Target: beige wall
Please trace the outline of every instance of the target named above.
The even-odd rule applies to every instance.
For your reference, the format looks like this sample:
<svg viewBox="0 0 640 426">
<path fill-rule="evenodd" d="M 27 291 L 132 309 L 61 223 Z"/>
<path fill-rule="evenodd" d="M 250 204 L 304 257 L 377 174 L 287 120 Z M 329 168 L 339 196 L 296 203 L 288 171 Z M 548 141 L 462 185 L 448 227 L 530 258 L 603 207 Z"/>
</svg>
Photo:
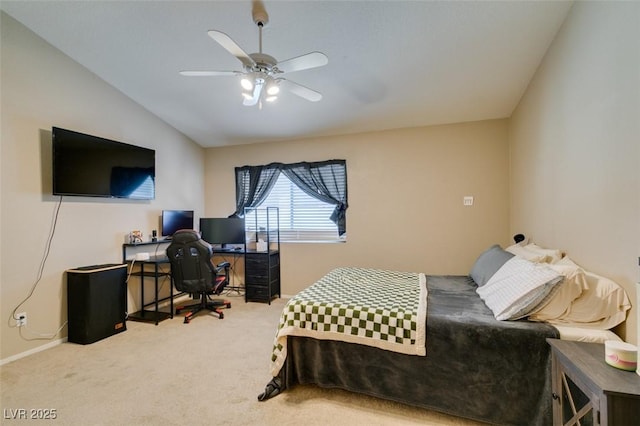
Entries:
<svg viewBox="0 0 640 426">
<path fill-rule="evenodd" d="M 126 233 L 133 229 L 141 229 L 147 234 L 159 227 L 158 218 L 163 208 L 193 208 L 199 216 L 204 211 L 203 194 L 204 161 L 201 148 L 91 73 L 43 41 L 3 12 L 1 24 L 1 109 L 1 247 L 0 292 L 1 306 L 0 335 L 2 360 L 47 344 L 67 335 L 66 328 L 52 339 L 37 339 L 40 333 L 53 334 L 66 320 L 66 293 L 64 271 L 72 267 L 121 261 L 121 247 Z M 64 197 L 59 213 L 55 234 L 42 278 L 29 298 L 19 309 L 28 313 L 28 326 L 20 330 L 13 326 L 12 311 L 33 289 L 44 252 L 58 198 L 51 195 L 51 126 L 62 127 L 155 149 L 157 190 L 156 200 L 149 202 Z M 139 300 L 139 284 L 129 286 L 130 310 Z"/>
<path fill-rule="evenodd" d="M 419 271 L 434 274 L 467 274 L 479 253 L 493 243 L 508 244 L 508 149 L 506 120 L 480 122 L 407 129 L 285 142 L 206 149 L 205 211 L 208 216 L 224 217 L 235 211 L 235 186 L 234 167 L 278 162 L 318 161 L 332 159 L 346 159 L 348 184 L 347 243 L 319 244 L 288 243 L 282 245 L 282 292 L 291 295 L 306 287 L 336 266 L 352 266 Z M 464 195 L 474 195 L 474 207 L 463 207 Z"/>
<path fill-rule="evenodd" d="M 562 248 L 588 269 L 619 281 L 634 299 L 633 283 L 638 279 L 637 257 L 640 253 L 640 127 L 639 3 L 577 2 L 511 120 L 499 120 L 204 150 L 2 13 L 1 68 L 2 93 L 0 247 L 1 344 L 0 359 L 4 360 L 48 343 L 8 325 L 12 309 L 29 294 L 36 279 L 57 201 L 50 193 L 50 127 L 56 125 L 156 149 L 158 194 L 154 202 L 132 202 L 64 197 L 50 255 L 41 281 L 21 310 L 29 312 L 29 330 L 51 334 L 66 321 L 65 269 L 81 265 L 119 261 L 123 234 L 138 227 L 146 232 L 158 227 L 158 216 L 164 208 L 193 208 L 198 216 L 228 216 L 234 209 L 234 167 L 273 162 L 319 161 L 334 158 L 347 159 L 350 207 L 347 212 L 348 241 L 343 244 L 284 244 L 282 248 L 282 278 L 284 294 L 294 294 L 337 266 L 346 265 L 422 271 L 432 274 L 467 274 L 478 253 L 492 243 L 510 244 L 512 233 L 523 232 L 542 245 Z M 635 322 L 622 331 L 630 341 L 638 341 Z M 476 203 L 472 208 L 461 205 L 463 195 L 474 195 Z M 130 286 L 130 303 L 136 304 L 137 286 Z"/>
<path fill-rule="evenodd" d="M 511 164 L 511 232 L 523 232 L 544 246 L 561 248 L 586 269 L 608 277 L 625 287 L 633 303 L 636 299 L 634 285 L 638 278 L 640 245 L 640 2 L 577 2 L 550 49 L 510 122 Z M 631 342 L 638 342 L 635 318 L 638 311 L 635 306 L 626 328 L 619 332 Z"/>
</svg>

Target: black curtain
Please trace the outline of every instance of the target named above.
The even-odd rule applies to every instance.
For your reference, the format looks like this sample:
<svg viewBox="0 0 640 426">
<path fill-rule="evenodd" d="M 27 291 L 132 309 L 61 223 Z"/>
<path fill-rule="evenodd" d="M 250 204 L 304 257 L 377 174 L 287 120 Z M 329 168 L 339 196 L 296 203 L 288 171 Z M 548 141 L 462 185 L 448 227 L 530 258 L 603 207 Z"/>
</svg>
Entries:
<svg viewBox="0 0 640 426">
<path fill-rule="evenodd" d="M 229 217 L 243 217 L 245 208 L 257 207 L 267 196 L 276 182 L 280 172 L 280 168 L 269 165 L 265 166 L 245 166 L 235 168 L 236 176 L 236 212 Z"/>
<path fill-rule="evenodd" d="M 309 195 L 322 201 L 336 206 L 330 218 L 338 227 L 338 231 L 339 235 L 344 235 L 346 231 L 347 188 L 346 181 L 346 162 L 343 160 L 330 160 L 330 161 L 310 163 L 307 162 L 285 165 L 281 171 L 295 184 L 302 190 Z"/>
<path fill-rule="evenodd" d="M 284 173 L 291 181 L 307 194 L 322 201 L 336 206 L 330 218 L 337 225 L 339 235 L 344 235 L 346 231 L 347 187 L 346 160 L 329 160 L 322 162 L 304 162 L 291 164 L 273 163 L 263 166 L 247 166 L 236 168 L 236 212 L 231 216 L 243 216 L 245 207 L 256 207 L 264 200 L 275 183 L 280 172 Z"/>
</svg>

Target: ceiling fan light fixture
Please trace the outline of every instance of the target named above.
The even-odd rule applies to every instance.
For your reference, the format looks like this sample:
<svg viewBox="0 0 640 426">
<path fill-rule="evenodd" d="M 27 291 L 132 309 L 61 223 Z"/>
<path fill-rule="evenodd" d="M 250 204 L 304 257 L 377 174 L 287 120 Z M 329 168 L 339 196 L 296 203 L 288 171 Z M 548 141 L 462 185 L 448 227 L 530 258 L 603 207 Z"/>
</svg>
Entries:
<svg viewBox="0 0 640 426">
<path fill-rule="evenodd" d="M 280 90 L 279 86 L 274 82 L 270 83 L 267 89 L 267 94 L 271 96 L 274 96 L 278 94 Z"/>
<path fill-rule="evenodd" d="M 251 80 L 249 75 L 247 75 L 242 78 L 240 83 L 243 88 L 248 91 L 252 91 L 254 87 L 253 81 Z"/>
</svg>

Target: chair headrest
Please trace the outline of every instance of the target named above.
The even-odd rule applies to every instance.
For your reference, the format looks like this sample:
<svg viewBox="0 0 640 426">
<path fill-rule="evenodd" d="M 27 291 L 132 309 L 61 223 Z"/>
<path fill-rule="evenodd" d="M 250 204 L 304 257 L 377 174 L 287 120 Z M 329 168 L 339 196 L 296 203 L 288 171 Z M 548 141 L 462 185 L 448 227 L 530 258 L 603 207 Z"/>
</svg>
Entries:
<svg viewBox="0 0 640 426">
<path fill-rule="evenodd" d="M 172 242 L 177 243 L 182 243 L 182 244 L 196 241 L 200 240 L 200 236 L 198 232 L 194 230 L 190 229 L 183 229 L 175 232 L 172 237 Z"/>
</svg>

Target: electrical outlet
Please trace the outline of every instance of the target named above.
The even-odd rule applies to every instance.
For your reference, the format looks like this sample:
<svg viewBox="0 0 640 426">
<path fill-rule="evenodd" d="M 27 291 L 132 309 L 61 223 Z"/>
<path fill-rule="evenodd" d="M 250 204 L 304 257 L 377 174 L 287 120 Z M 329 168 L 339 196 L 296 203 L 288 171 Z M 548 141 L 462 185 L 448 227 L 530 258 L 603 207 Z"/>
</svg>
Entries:
<svg viewBox="0 0 640 426">
<path fill-rule="evenodd" d="M 473 206 L 474 201 L 474 197 L 472 196 L 464 196 L 463 199 L 463 205 L 466 206 Z"/>
<path fill-rule="evenodd" d="M 17 313 L 16 318 L 17 326 L 19 327 L 26 326 L 27 324 L 27 312 Z"/>
</svg>

